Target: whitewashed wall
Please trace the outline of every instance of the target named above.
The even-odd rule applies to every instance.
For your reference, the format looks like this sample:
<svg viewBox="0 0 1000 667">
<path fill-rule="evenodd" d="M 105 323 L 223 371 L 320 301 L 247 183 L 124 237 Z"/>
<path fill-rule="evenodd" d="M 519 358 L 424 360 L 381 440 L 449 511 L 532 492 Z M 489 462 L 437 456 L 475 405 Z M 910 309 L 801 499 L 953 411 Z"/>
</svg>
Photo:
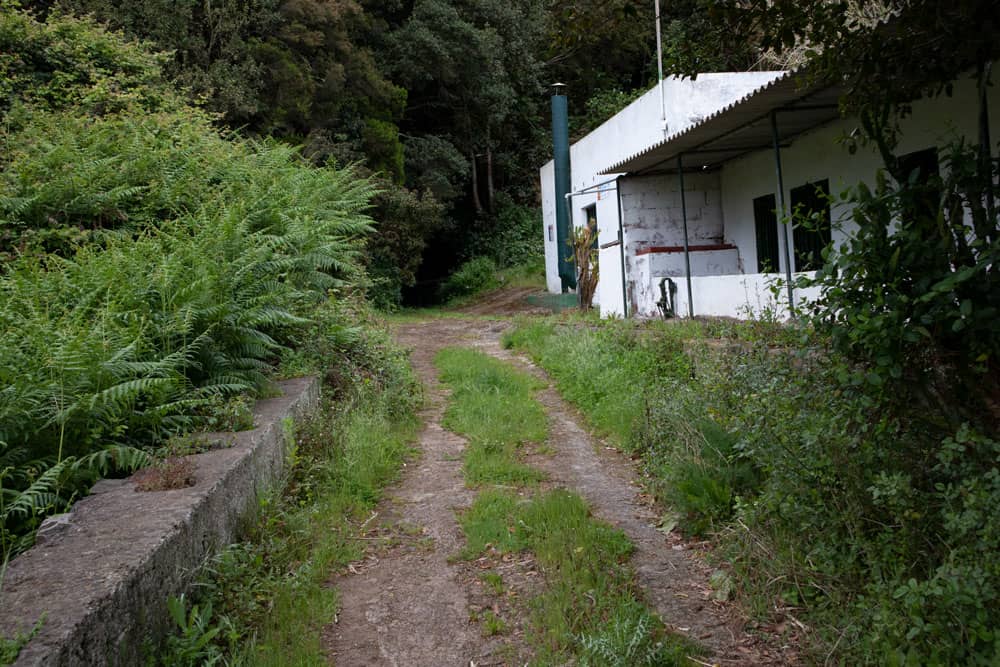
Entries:
<svg viewBox="0 0 1000 667">
<path fill-rule="evenodd" d="M 831 193 L 835 197 L 860 182 L 872 183 L 882 162 L 874 148 L 859 147 L 853 156 L 839 141 L 858 126 L 856 119 L 844 119 L 798 137 L 791 146 L 781 150 L 786 203 L 790 204 L 790 190 L 810 182 L 829 179 Z M 723 165 L 721 179 L 726 241 L 738 246 L 745 270 L 756 271 L 757 255 L 752 199 L 777 192 L 774 151 L 764 150 Z M 942 147 L 956 138 L 964 136 L 973 143 L 977 142 L 978 106 L 974 82 L 966 78 L 956 83 L 953 96 L 917 101 L 913 106 L 913 114 L 903 122 L 898 155 L 933 147 Z M 842 204 L 833 206 L 831 214 L 834 225 L 833 240 L 837 246 L 851 229 L 849 206 Z M 991 132 L 995 150 L 1000 131 L 1000 87 L 995 85 L 989 92 Z M 780 271 L 785 272 L 785 230 L 779 230 Z"/>
<path fill-rule="evenodd" d="M 695 316 L 719 316 L 746 319 L 753 317 L 775 317 L 782 320 L 788 318 L 787 294 L 783 274 L 735 274 L 737 275 L 692 276 L 692 293 Z M 675 299 L 675 311 L 682 316 L 687 316 L 687 295 L 685 277 L 674 278 L 678 287 Z M 793 297 L 797 307 L 819 296 L 819 288 L 794 289 Z M 793 273 L 793 281 L 802 274 Z M 658 291 L 658 280 L 655 287 Z"/>
<path fill-rule="evenodd" d="M 544 252 L 547 290 L 551 293 L 561 293 L 561 282 L 558 272 L 558 252 L 557 245 L 554 186 L 554 162 L 550 161 L 540 169 L 541 187 L 541 202 L 543 218 Z"/>
<path fill-rule="evenodd" d="M 659 87 L 654 87 L 614 117 L 571 146 L 571 182 L 573 191 L 583 190 L 615 178 L 597 173 L 613 164 L 642 151 L 664 138 Z M 699 75 L 697 80 L 670 78 L 664 80 L 668 133 L 672 134 L 700 121 L 707 115 L 730 103 L 779 76 L 782 72 L 751 72 L 747 73 L 711 73 Z M 618 227 L 617 196 L 613 183 L 602 187 L 603 191 L 572 197 L 570 209 L 574 226 L 586 223 L 585 208 L 596 203 L 599 227 L 599 243 L 603 245 L 617 239 Z M 600 252 L 601 276 L 596 298 L 604 315 L 623 313 L 619 249 L 611 248 Z M 551 162 L 540 169 L 543 210 L 543 231 L 546 241 L 546 268 L 548 289 L 557 293 L 560 289 L 555 259 L 558 255 L 555 243 L 548 241 L 548 227 L 555 224 L 553 167 Z M 569 91 L 571 105 L 580 105 L 583 101 L 572 99 L 573 91 Z"/>
</svg>

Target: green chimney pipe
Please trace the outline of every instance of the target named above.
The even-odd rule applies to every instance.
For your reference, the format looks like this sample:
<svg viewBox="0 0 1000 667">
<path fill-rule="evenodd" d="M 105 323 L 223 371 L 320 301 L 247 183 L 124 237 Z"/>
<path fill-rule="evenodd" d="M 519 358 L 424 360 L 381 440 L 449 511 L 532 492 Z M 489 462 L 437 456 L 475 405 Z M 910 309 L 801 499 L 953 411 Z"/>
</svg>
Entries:
<svg viewBox="0 0 1000 667">
<path fill-rule="evenodd" d="M 555 200 L 558 261 L 558 270 L 563 290 L 576 287 L 576 271 L 569 242 L 571 235 L 568 195 L 571 191 L 570 155 L 568 118 L 568 105 L 567 98 L 562 92 L 566 84 L 553 84 L 553 94 L 551 99 L 554 161 Z"/>
</svg>

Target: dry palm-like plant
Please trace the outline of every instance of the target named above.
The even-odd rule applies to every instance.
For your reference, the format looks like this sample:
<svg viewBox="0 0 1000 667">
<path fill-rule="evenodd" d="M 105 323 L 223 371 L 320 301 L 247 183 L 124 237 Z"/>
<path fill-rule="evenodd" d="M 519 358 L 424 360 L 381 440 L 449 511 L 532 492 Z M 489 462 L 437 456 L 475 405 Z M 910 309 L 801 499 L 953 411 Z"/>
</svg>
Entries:
<svg viewBox="0 0 1000 667">
<path fill-rule="evenodd" d="M 572 240 L 574 258 L 577 270 L 577 286 L 580 308 L 585 311 L 591 308 L 599 278 L 598 251 L 596 244 L 598 232 L 596 220 L 590 219 L 586 225 L 575 229 Z"/>
</svg>

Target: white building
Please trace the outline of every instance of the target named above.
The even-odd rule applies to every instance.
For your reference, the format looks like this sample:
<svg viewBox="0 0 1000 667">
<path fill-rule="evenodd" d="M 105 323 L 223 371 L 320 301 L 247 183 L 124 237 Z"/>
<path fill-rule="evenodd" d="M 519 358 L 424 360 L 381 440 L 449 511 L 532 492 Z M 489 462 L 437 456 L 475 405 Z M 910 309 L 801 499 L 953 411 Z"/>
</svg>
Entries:
<svg viewBox="0 0 1000 667">
<path fill-rule="evenodd" d="M 569 205 L 574 227 L 596 216 L 599 232 L 600 279 L 595 300 L 603 315 L 657 316 L 663 280 L 670 277 L 676 286 L 675 313 L 743 317 L 765 311 L 787 313 L 787 277 L 812 268 L 819 249 L 831 239 L 837 243 L 850 231 L 849 208 L 838 203 L 831 208 L 821 193 L 837 195 L 862 181 L 872 183 L 881 162 L 874 148 L 860 147 L 853 155 L 838 141 L 858 127 L 856 119 L 842 118 L 837 104 L 841 89 L 825 86 L 804 87 L 796 74 L 787 72 L 701 74 L 694 80 L 664 79 L 666 130 L 662 118 L 659 85 L 571 147 L 572 190 Z M 980 107 L 973 78 L 957 80 L 952 96 L 917 101 L 903 124 L 898 153 L 927 168 L 938 169 L 937 149 L 960 137 L 976 142 Z M 553 162 L 540 168 L 548 290 L 560 292 L 557 264 Z M 807 207 L 829 222 L 813 231 L 780 223 L 776 211 Z M 1000 136 L 1000 91 L 994 86 L 987 93 L 991 136 Z M 796 304 L 815 295 L 797 289 L 792 296 Z"/>
</svg>

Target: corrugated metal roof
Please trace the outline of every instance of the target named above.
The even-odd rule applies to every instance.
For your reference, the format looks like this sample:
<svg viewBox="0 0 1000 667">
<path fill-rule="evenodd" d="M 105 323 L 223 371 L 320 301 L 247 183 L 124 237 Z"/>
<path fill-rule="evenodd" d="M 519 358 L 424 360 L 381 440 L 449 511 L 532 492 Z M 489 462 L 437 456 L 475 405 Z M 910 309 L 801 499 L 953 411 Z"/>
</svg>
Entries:
<svg viewBox="0 0 1000 667">
<path fill-rule="evenodd" d="M 783 142 L 795 136 L 839 117 L 838 101 L 841 93 L 841 87 L 807 82 L 801 71 L 789 71 L 708 116 L 700 122 L 672 135 L 648 148 L 602 170 L 600 174 L 647 173 L 655 171 L 676 171 L 677 155 L 683 155 L 690 166 L 700 169 L 717 165 L 749 152 L 772 146 L 772 136 L 769 115 L 772 110 L 779 110 L 779 133 Z"/>
</svg>

